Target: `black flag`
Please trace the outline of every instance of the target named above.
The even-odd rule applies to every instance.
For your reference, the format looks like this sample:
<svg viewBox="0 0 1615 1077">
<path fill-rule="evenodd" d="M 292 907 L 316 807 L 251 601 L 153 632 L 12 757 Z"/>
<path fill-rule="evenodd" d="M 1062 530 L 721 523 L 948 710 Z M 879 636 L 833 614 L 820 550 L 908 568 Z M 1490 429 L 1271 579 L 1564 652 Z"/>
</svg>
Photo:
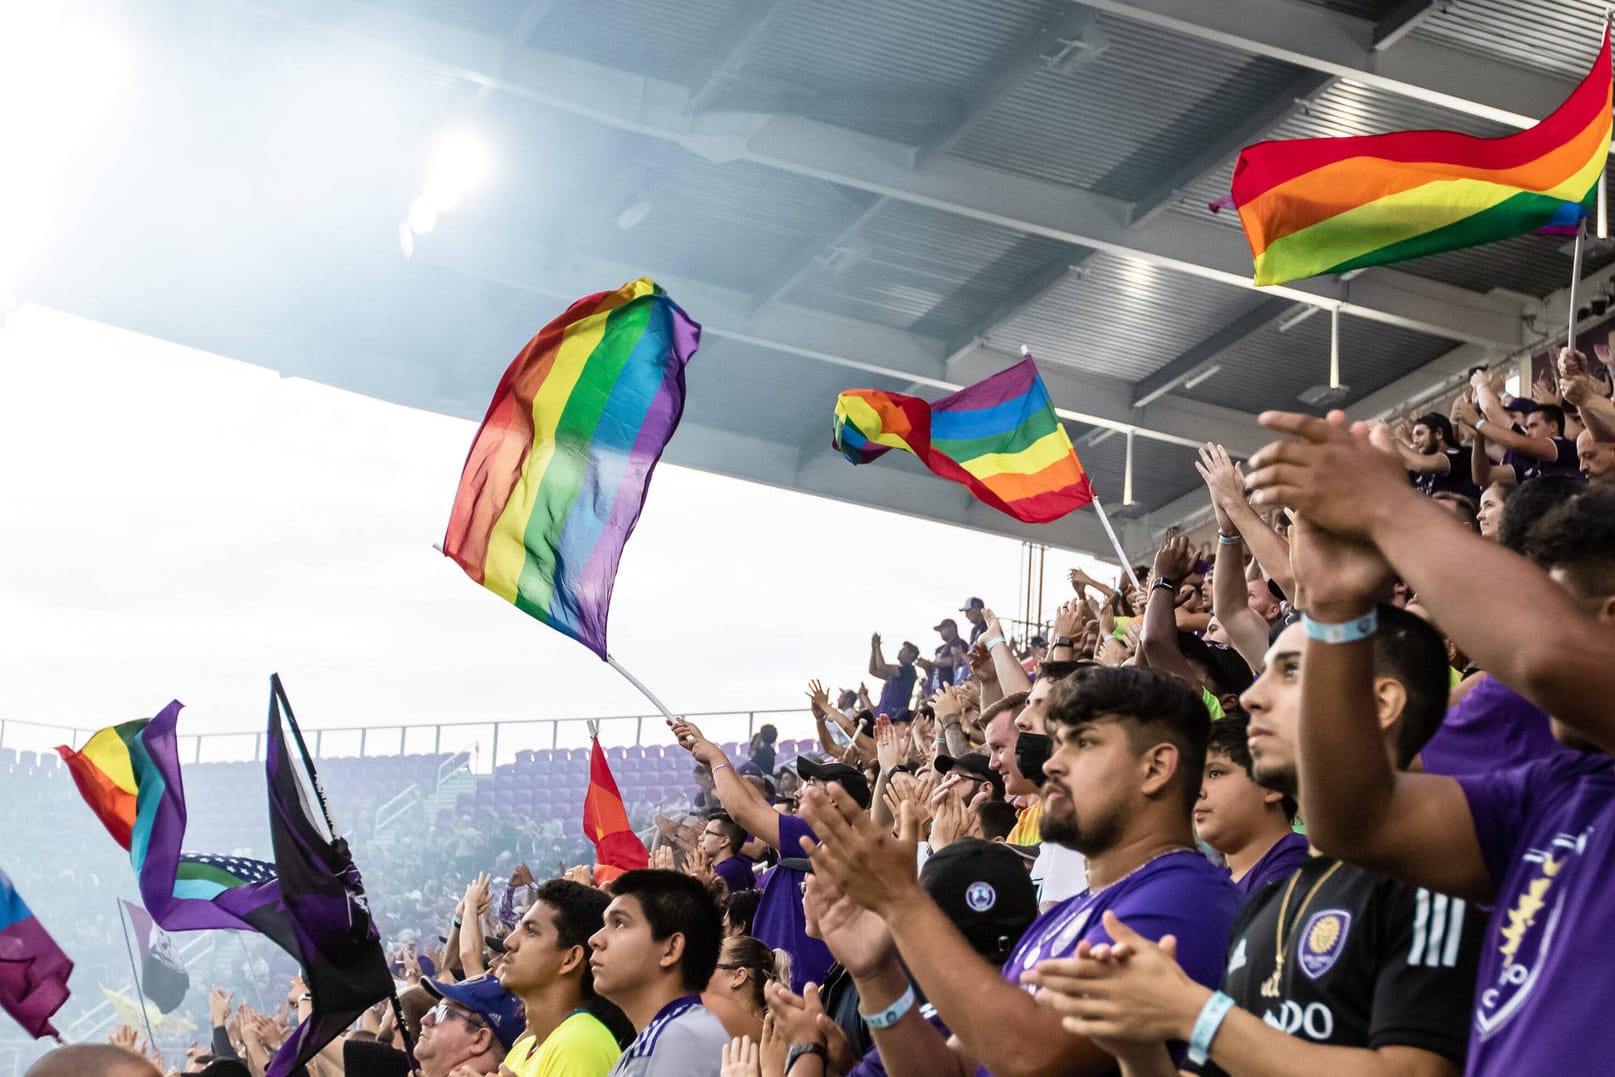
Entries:
<svg viewBox="0 0 1615 1077">
<path fill-rule="evenodd" d="M 329 1041 L 342 1033 L 368 1006 L 393 996 L 394 986 L 377 931 L 370 915 L 361 880 L 345 840 L 335 832 L 316 773 L 277 674 L 272 676 L 266 763 L 269 794 L 271 834 L 284 905 L 290 917 L 312 1002 L 312 1013 L 277 1052 L 265 1077 L 284 1077 L 310 1061 Z M 295 746 L 287 745 L 288 728 Z"/>
</svg>

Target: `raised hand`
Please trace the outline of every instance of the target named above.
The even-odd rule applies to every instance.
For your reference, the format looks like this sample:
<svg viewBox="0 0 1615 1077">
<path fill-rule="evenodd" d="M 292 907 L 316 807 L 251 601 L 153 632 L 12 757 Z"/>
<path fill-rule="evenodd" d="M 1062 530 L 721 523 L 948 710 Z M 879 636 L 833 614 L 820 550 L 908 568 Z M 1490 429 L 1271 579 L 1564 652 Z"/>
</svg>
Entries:
<svg viewBox="0 0 1615 1077">
<path fill-rule="evenodd" d="M 1239 464 L 1232 460 L 1225 447 L 1215 443 L 1208 443 L 1199 449 L 1199 458 L 1194 466 L 1205 483 L 1215 506 L 1220 510 L 1226 511 L 1226 505 L 1245 503 L 1244 476 Z"/>
<path fill-rule="evenodd" d="M 563 877 L 568 880 L 587 886 L 594 886 L 592 865 L 582 864 L 571 867 L 567 870 Z"/>
<path fill-rule="evenodd" d="M 1550 373 L 1544 373 L 1533 381 L 1531 388 L 1531 397 L 1537 404 L 1558 404 L 1560 400 L 1558 389 L 1554 376 Z"/>
<path fill-rule="evenodd" d="M 667 845 L 660 845 L 653 852 L 651 856 L 651 867 L 656 870 L 671 871 L 676 871 L 676 863 L 673 848 Z"/>
<path fill-rule="evenodd" d="M 138 1055 L 144 1055 L 138 1035 L 132 1027 L 126 1024 L 120 1024 L 114 1028 L 108 1036 L 108 1044 Z"/>
<path fill-rule="evenodd" d="M 990 652 L 978 642 L 967 654 L 967 660 L 970 666 L 972 678 L 978 682 L 987 683 L 996 683 L 996 669 Z"/>
<path fill-rule="evenodd" d="M 520 863 L 514 868 L 508 880 L 508 886 L 513 889 L 532 885 L 535 881 L 528 864 Z"/>
<path fill-rule="evenodd" d="M 1073 599 L 1061 604 L 1057 610 L 1053 622 L 1052 631 L 1054 638 L 1074 638 L 1090 612 L 1086 603 L 1080 599 Z"/>
<path fill-rule="evenodd" d="M 887 927 L 880 917 L 849 899 L 831 879 L 814 874 L 808 878 L 804 892 L 803 903 L 807 934 L 824 942 L 838 962 L 856 977 L 872 974 L 895 956 L 895 945 Z"/>
<path fill-rule="evenodd" d="M 1152 570 L 1155 577 L 1168 579 L 1175 584 L 1180 584 L 1193 568 L 1193 553 L 1187 537 L 1181 533 L 1167 535 L 1155 557 Z"/>
<path fill-rule="evenodd" d="M 1579 352 L 1565 347 L 1560 352 L 1557 363 L 1558 386 L 1564 400 L 1578 407 L 1599 394 L 1589 373 L 1586 358 Z"/>
<path fill-rule="evenodd" d="M 1003 630 L 999 619 L 992 609 L 984 607 L 981 612 L 984 620 L 984 635 L 988 638 L 1003 636 L 1007 637 Z"/>
<path fill-rule="evenodd" d="M 698 761 L 710 767 L 725 761 L 722 749 L 706 738 L 695 724 L 679 716 L 668 723 L 679 745 L 687 751 Z"/>
<path fill-rule="evenodd" d="M 912 804 L 899 805 L 900 838 L 883 832 L 842 788 L 835 786 L 807 788 L 802 799 L 802 812 L 821 841 L 816 846 L 805 837 L 800 844 L 811 858 L 816 873 L 823 872 L 857 903 L 881 914 L 895 915 L 922 894 L 916 876 L 916 850 L 919 821 Z"/>
<path fill-rule="evenodd" d="M 906 762 L 908 757 L 908 748 L 903 735 L 893 724 L 887 715 L 881 714 L 876 720 L 874 735 L 876 745 L 877 761 L 883 773 L 890 773 L 892 769 Z"/>
<path fill-rule="evenodd" d="M 1320 528 L 1349 537 L 1366 538 L 1377 519 L 1400 513 L 1421 495 L 1410 486 L 1400 461 L 1371 441 L 1366 426 L 1348 427 L 1344 414 L 1336 410 L 1324 419 L 1292 413 L 1268 412 L 1259 417 L 1263 426 L 1286 437 L 1265 447 L 1252 458 L 1252 469 L 1247 481 L 1254 503 L 1266 506 L 1288 506 Z"/>
<path fill-rule="evenodd" d="M 209 994 L 209 1009 L 210 1023 L 212 1027 L 223 1027 L 229 1018 L 233 1001 L 233 995 L 221 988 L 213 987 Z"/>
<path fill-rule="evenodd" d="M 776 1025 L 782 1027 L 791 1044 L 807 1042 L 823 1043 L 817 1019 L 824 1014 L 817 985 L 811 981 L 805 983 L 802 995 L 793 994 L 786 985 L 775 982 L 766 987 L 767 1006 L 775 1016 Z"/>
<path fill-rule="evenodd" d="M 963 799 L 956 793 L 955 788 L 944 785 L 933 794 L 932 801 L 933 815 L 928 842 L 933 854 L 964 837 L 968 836 L 969 818 Z"/>
<path fill-rule="evenodd" d="M 484 872 L 477 874 L 467 886 L 465 893 L 463 918 L 467 919 L 480 918 L 486 911 L 491 903 L 490 887 L 491 877 L 489 873 Z"/>
<path fill-rule="evenodd" d="M 720 1077 L 761 1077 L 760 1061 L 759 1056 L 760 1044 L 751 1040 L 750 1036 L 741 1036 L 722 1046 L 720 1073 Z"/>
</svg>

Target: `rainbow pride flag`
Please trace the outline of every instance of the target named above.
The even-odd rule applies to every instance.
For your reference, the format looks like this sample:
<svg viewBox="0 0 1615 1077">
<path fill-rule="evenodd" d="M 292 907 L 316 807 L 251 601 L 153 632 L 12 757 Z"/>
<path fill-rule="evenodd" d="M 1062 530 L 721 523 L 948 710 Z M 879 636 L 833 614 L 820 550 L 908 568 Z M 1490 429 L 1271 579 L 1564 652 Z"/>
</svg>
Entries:
<svg viewBox="0 0 1615 1077">
<path fill-rule="evenodd" d="M 1612 118 L 1612 70 L 1608 29 L 1593 69 L 1555 112 L 1527 131 L 1488 140 L 1449 131 L 1407 131 L 1375 136 L 1268 141 L 1245 148 L 1236 165 L 1231 192 L 1254 257 L 1256 285 L 1266 285 L 1393 262 L 1580 223 L 1589 212 L 1609 156 Z"/>
<path fill-rule="evenodd" d="M 894 447 L 914 454 L 935 474 L 965 484 L 980 500 L 1024 522 L 1045 524 L 1093 501 L 1093 490 L 1030 355 L 1013 366 L 932 403 L 914 397 L 877 390 L 849 390 L 838 395 L 832 445 L 854 464 L 868 463 Z"/>
<path fill-rule="evenodd" d="M 591 739 L 589 783 L 583 806 L 583 822 L 585 835 L 596 849 L 597 881 L 601 880 L 597 868 L 604 866 L 618 871 L 644 868 L 649 865 L 649 853 L 641 839 L 632 829 L 623 800 L 605 755 L 596 737 Z"/>
<path fill-rule="evenodd" d="M 97 731 L 78 751 L 64 745 L 57 748 L 86 803 L 122 848 L 129 852 L 146 909 L 160 926 L 169 931 L 216 928 L 260 931 L 284 946 L 290 937 L 280 903 L 279 884 L 272 865 L 244 858 L 187 854 L 181 851 L 187 819 L 175 729 L 182 705 L 174 700 L 153 719 L 131 721 Z"/>
<path fill-rule="evenodd" d="M 652 280 L 641 278 L 616 290 L 584 297 L 543 328 L 518 355 L 502 377 L 465 463 L 442 548 L 476 582 L 604 657 L 611 590 L 622 551 L 640 514 L 650 477 L 682 414 L 685 392 L 684 367 L 699 345 L 700 328 Z"/>
</svg>

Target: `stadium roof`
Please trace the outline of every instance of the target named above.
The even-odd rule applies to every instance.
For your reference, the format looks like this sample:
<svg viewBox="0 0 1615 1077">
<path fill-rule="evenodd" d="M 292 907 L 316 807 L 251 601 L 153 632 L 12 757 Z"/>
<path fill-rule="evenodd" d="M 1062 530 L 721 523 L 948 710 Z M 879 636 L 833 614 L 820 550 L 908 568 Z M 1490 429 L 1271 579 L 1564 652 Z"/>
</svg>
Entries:
<svg viewBox="0 0 1615 1077">
<path fill-rule="evenodd" d="M 1032 348 L 1102 498 L 1118 511 L 1133 458 L 1124 533 L 1132 547 L 1201 504 L 1191 446 L 1209 438 L 1247 452 L 1262 440 L 1253 416 L 1326 383 L 1332 310 L 1338 308 L 1344 405 L 1362 415 L 1386 408 L 1560 330 L 1571 263 L 1565 241 L 1534 237 L 1261 292 L 1249 287 L 1250 254 L 1232 213 L 1211 214 L 1241 146 L 1265 138 L 1443 127 L 1491 137 L 1531 124 L 1566 97 L 1595 54 L 1604 5 L 1587 0 L 695 0 L 133 0 L 95 4 L 138 68 L 87 166 L 68 177 L 52 238 L 18 285 L 22 298 L 412 406 L 478 418 L 500 371 L 527 338 L 570 299 L 648 273 L 706 326 L 672 462 L 1100 554 L 1109 550 L 1090 511 L 1043 529 L 1016 524 L 903 458 L 852 469 L 828 448 L 831 407 L 838 390 L 864 386 L 928 394 L 974 381 Z M 402 253 L 398 227 L 423 184 L 434 139 L 461 127 L 478 132 L 494 158 L 493 178 Z M 1615 267 L 1615 248 L 1593 244 L 1583 268 L 1599 288 Z"/>
</svg>

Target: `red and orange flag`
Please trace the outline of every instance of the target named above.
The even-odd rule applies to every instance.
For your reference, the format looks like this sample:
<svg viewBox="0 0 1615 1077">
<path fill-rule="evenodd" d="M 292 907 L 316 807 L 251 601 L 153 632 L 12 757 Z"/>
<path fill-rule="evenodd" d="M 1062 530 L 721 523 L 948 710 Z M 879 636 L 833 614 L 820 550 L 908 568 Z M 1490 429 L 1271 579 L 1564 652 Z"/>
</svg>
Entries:
<svg viewBox="0 0 1615 1077">
<path fill-rule="evenodd" d="M 649 854 L 642 841 L 632 829 L 621 794 L 596 736 L 591 742 L 590 765 L 590 781 L 583 806 L 583 823 L 586 836 L 595 845 L 597 866 L 627 870 L 648 868 Z"/>
</svg>

